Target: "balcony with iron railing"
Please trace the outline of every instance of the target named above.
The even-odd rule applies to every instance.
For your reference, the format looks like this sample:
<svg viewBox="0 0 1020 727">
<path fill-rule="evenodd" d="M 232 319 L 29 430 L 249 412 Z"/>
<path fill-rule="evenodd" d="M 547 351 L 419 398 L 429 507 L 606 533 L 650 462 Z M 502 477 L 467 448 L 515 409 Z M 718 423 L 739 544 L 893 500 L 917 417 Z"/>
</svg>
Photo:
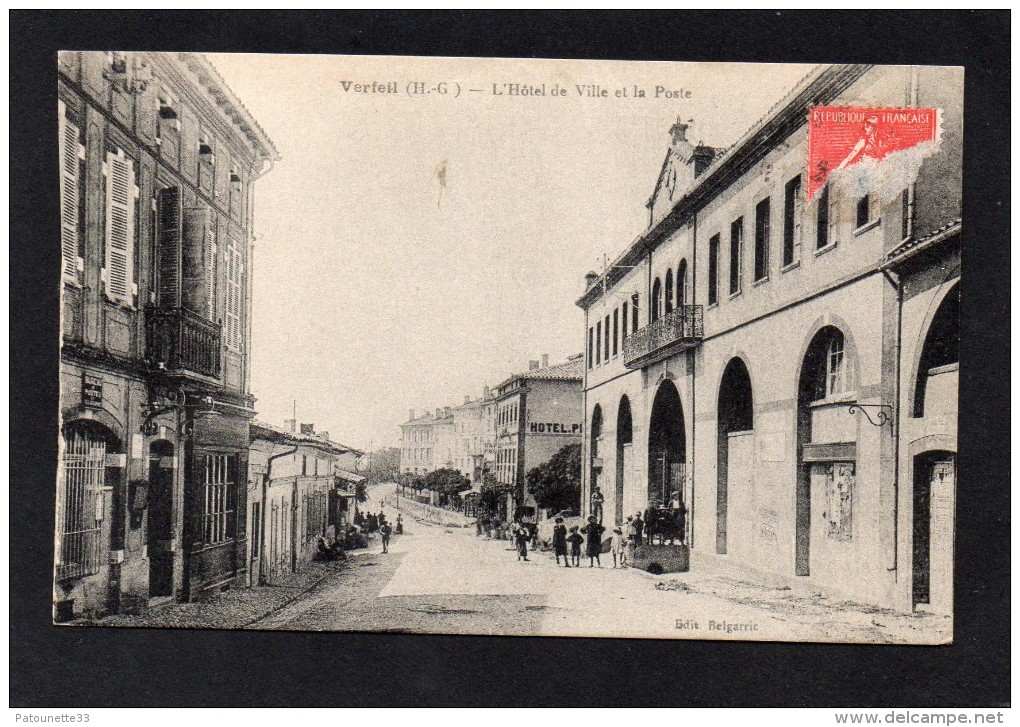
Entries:
<svg viewBox="0 0 1020 727">
<path fill-rule="evenodd" d="M 221 325 L 185 309 L 147 308 L 146 313 L 146 359 L 155 365 L 162 366 L 167 372 L 177 375 L 195 375 L 219 380 L 221 372 Z"/>
<path fill-rule="evenodd" d="M 624 366 L 631 369 L 638 369 L 662 360 L 674 354 L 700 345 L 703 337 L 703 305 L 681 305 L 654 322 L 632 333 L 623 343 Z"/>
</svg>

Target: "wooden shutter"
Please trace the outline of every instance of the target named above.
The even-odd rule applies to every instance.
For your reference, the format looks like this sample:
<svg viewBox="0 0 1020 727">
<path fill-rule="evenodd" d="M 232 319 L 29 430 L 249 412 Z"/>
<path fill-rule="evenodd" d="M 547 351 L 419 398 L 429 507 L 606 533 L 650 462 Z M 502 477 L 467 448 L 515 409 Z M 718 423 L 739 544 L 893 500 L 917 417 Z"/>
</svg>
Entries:
<svg viewBox="0 0 1020 727">
<path fill-rule="evenodd" d="M 235 350 L 239 350 L 241 346 L 241 323 L 240 318 L 242 303 L 243 260 L 239 244 L 236 240 L 231 239 L 227 251 L 227 282 L 226 337 L 227 345 Z"/>
<path fill-rule="evenodd" d="M 158 279 L 157 284 L 159 305 L 164 308 L 179 308 L 181 303 L 182 249 L 182 211 L 179 187 L 168 187 L 160 190 L 158 199 L 159 217 L 158 260 Z"/>
<path fill-rule="evenodd" d="M 66 118 L 62 102 L 58 109 L 60 130 L 59 135 L 61 219 L 62 275 L 66 279 L 78 282 L 79 240 L 79 162 L 81 146 L 79 136 L 79 129 Z"/>
<path fill-rule="evenodd" d="M 182 258 L 182 307 L 204 317 L 208 310 L 209 297 L 208 286 L 209 279 L 208 266 L 208 248 L 211 213 L 207 207 L 185 208 L 183 215 Z"/>
<path fill-rule="evenodd" d="M 216 298 L 217 268 L 218 256 L 214 230 L 212 224 L 207 227 L 206 239 L 207 311 L 207 318 L 211 321 L 217 321 Z"/>
<path fill-rule="evenodd" d="M 107 152 L 106 219 L 106 292 L 110 299 L 131 305 L 133 301 L 133 275 L 135 195 L 135 177 L 133 161 L 126 157 L 120 149 L 116 154 L 112 152 Z"/>
</svg>

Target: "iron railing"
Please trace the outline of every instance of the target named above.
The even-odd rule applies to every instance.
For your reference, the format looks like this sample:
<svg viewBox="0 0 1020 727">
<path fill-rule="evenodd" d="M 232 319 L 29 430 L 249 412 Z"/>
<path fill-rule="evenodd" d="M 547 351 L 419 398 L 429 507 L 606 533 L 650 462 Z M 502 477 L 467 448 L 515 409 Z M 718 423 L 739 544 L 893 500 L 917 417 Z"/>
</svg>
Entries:
<svg viewBox="0 0 1020 727">
<path fill-rule="evenodd" d="M 682 305 L 674 309 L 656 321 L 634 332 L 624 341 L 623 348 L 624 365 L 630 368 L 640 368 L 662 359 L 674 353 L 699 345 L 703 337 L 703 305 Z"/>
<path fill-rule="evenodd" d="M 219 379 L 221 372 L 221 344 L 222 328 L 220 324 L 207 320 L 192 312 L 179 308 L 173 309 L 147 308 L 146 313 L 146 358 L 153 363 L 165 367 L 167 371 L 175 373 L 192 373 Z"/>
</svg>

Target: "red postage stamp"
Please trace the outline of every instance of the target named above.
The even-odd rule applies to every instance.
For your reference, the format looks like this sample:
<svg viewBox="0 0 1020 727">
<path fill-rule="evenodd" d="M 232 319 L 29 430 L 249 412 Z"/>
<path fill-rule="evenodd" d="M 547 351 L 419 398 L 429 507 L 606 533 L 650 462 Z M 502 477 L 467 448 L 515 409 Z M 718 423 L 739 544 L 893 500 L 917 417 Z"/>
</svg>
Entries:
<svg viewBox="0 0 1020 727">
<path fill-rule="evenodd" d="M 807 198 L 811 199 L 815 192 L 824 187 L 827 180 L 832 173 L 863 162 L 877 163 L 896 153 L 937 141 L 938 127 L 938 110 L 933 108 L 888 108 L 837 106 L 817 106 L 810 110 L 808 154 L 809 183 L 807 187 Z"/>
</svg>

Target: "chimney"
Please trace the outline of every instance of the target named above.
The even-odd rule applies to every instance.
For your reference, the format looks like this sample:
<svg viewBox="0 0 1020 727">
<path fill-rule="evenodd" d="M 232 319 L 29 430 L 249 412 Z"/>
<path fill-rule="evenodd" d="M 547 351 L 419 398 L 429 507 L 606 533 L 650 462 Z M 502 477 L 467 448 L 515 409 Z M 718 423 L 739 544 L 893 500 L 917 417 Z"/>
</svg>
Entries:
<svg viewBox="0 0 1020 727">
<path fill-rule="evenodd" d="M 711 164 L 715 156 L 715 149 L 704 145 L 700 145 L 693 151 L 694 169 L 694 174 L 695 178 L 701 175 Z"/>
<path fill-rule="evenodd" d="M 301 434 L 306 435 L 314 435 L 314 423 L 302 423 L 300 426 L 300 430 Z"/>
<path fill-rule="evenodd" d="M 530 360 L 529 363 L 529 371 L 533 371 L 538 369 L 539 367 L 539 361 L 535 360 Z"/>
<path fill-rule="evenodd" d="M 471 403 L 471 399 L 470 395 L 465 395 L 464 398 L 464 404 L 466 405 Z"/>
<path fill-rule="evenodd" d="M 435 414 L 434 418 L 437 419 L 441 418 L 442 409 L 437 407 L 435 410 Z"/>
<path fill-rule="evenodd" d="M 549 364 L 549 355 L 547 354 L 542 354 L 541 359 L 541 368 L 547 368 Z"/>
<path fill-rule="evenodd" d="M 415 419 L 415 409 L 411 408 L 412 409 L 409 409 L 408 421 L 411 421 Z"/>
<path fill-rule="evenodd" d="M 490 398 L 490 389 L 488 386 L 484 386 L 483 389 L 483 399 L 487 400 L 488 399 Z"/>
<path fill-rule="evenodd" d="M 586 290 L 592 287 L 598 278 L 599 274 L 593 271 L 589 271 L 585 276 L 585 286 Z"/>
<path fill-rule="evenodd" d="M 451 415 L 451 407 L 446 406 L 448 407 L 444 407 L 443 411 L 444 417 L 450 417 Z"/>
<path fill-rule="evenodd" d="M 285 419 L 284 421 L 285 429 L 292 433 L 296 433 L 297 429 L 297 419 Z"/>
<path fill-rule="evenodd" d="M 329 432 L 325 431 L 320 431 L 317 435 L 319 438 L 325 441 L 329 441 L 330 440 L 329 436 Z"/>
</svg>

